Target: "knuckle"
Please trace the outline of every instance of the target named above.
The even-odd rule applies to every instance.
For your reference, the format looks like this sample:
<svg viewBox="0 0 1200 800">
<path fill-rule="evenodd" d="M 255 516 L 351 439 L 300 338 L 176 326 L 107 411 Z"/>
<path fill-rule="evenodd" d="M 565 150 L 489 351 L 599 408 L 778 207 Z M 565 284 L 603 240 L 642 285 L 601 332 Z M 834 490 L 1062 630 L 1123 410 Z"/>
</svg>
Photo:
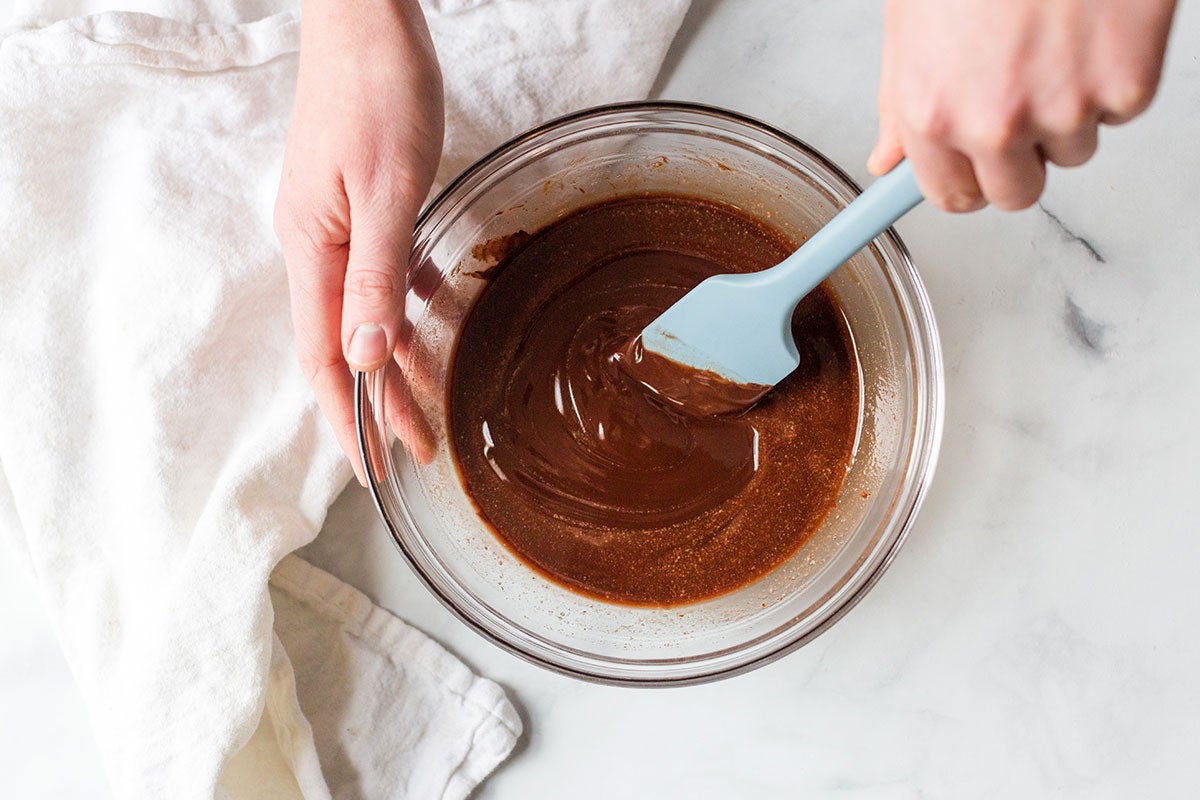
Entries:
<svg viewBox="0 0 1200 800">
<path fill-rule="evenodd" d="M 380 269 L 360 268 L 347 273 L 345 284 L 345 293 L 348 298 L 371 305 L 385 305 L 397 302 L 402 297 L 402 284 L 398 276 L 389 271 Z"/>
<path fill-rule="evenodd" d="M 326 252 L 329 248 L 342 245 L 333 234 L 329 225 L 324 224 L 308 210 L 303 210 L 291 201 L 281 198 L 276 203 L 273 219 L 275 233 L 285 251 L 296 251 L 306 256 L 313 256 Z"/>
<path fill-rule="evenodd" d="M 360 205 L 369 208 L 373 217 L 377 214 L 379 219 L 392 219 L 398 209 L 416 211 L 424 199 L 436 168 L 436 163 L 432 165 L 419 153 L 407 152 L 406 148 L 396 145 L 358 159 L 346 167 L 345 177 L 347 189 Z"/>
<path fill-rule="evenodd" d="M 942 191 L 933 198 L 934 205 L 949 213 L 965 213 L 977 210 L 982 206 L 982 198 L 980 194 L 956 190 Z"/>
<path fill-rule="evenodd" d="M 1154 95 L 1154 83 L 1138 77 L 1131 79 L 1126 79 L 1115 85 L 1109 90 L 1108 110 L 1121 117 L 1132 117 L 1138 115 L 1150 105 Z"/>
<path fill-rule="evenodd" d="M 321 376 L 329 370 L 341 368 L 343 364 L 341 354 L 325 354 L 317 351 L 303 350 L 298 353 L 297 360 L 303 376 L 309 385 L 316 387 Z"/>
<path fill-rule="evenodd" d="M 1010 196 L 999 196 L 991 200 L 991 205 L 1000 210 L 1010 212 L 1020 211 L 1032 204 L 1030 203 L 1023 203 L 1017 198 Z"/>
<path fill-rule="evenodd" d="M 1086 163 L 1094 154 L 1097 148 L 1096 136 L 1088 137 L 1077 136 L 1072 138 L 1066 146 L 1046 152 L 1048 161 L 1062 167 L 1075 167 Z"/>
<path fill-rule="evenodd" d="M 949 116 L 939 104 L 929 101 L 915 104 L 909 114 L 908 124 L 913 131 L 925 139 L 938 142 L 944 141 L 949 137 L 952 127 Z"/>
<path fill-rule="evenodd" d="M 419 175 L 424 170 L 419 166 L 411 163 L 411 159 L 395 156 L 382 164 L 384 168 L 374 172 L 368 179 L 371 194 L 389 206 L 401 203 L 421 202 L 424 195 L 423 182 Z"/>
<path fill-rule="evenodd" d="M 1077 95 L 1068 100 L 1063 100 L 1044 113 L 1041 125 L 1048 132 L 1057 136 L 1071 136 L 1082 130 L 1092 123 L 1090 105 Z"/>
<path fill-rule="evenodd" d="M 1070 166 L 1078 166 L 1083 164 L 1090 160 L 1095 154 L 1098 148 L 1098 137 L 1094 134 L 1081 144 L 1073 159 L 1076 163 L 1071 164 Z"/>
<path fill-rule="evenodd" d="M 1031 182 L 1014 187 L 1009 191 L 991 199 L 992 204 L 999 209 L 1006 211 L 1019 211 L 1030 207 L 1035 204 L 1042 192 L 1044 181 L 1029 181 Z"/>
<path fill-rule="evenodd" d="M 1013 148 L 1021 138 L 1022 132 L 1022 125 L 1019 115 L 1012 113 L 1004 113 L 985 120 L 978 124 L 968 133 L 967 138 L 974 150 L 990 153 L 999 153 L 1006 152 Z"/>
</svg>

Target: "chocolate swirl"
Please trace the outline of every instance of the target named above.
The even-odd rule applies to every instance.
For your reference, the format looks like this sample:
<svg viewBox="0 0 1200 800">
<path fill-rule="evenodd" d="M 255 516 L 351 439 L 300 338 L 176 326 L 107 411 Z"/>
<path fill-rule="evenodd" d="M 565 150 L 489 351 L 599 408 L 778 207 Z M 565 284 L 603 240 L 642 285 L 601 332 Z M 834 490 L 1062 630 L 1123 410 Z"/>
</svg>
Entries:
<svg viewBox="0 0 1200 800">
<path fill-rule="evenodd" d="M 791 555 L 831 509 L 846 472 L 858 420 L 857 366 L 846 326 L 831 296 L 822 288 L 803 301 L 794 321 L 803 366 L 744 416 L 690 416 L 645 387 L 629 368 L 630 341 L 663 310 L 712 273 L 769 267 L 791 252 L 792 243 L 760 223 L 728 207 L 691 198 L 648 196 L 604 203 L 580 211 L 529 237 L 487 274 L 489 282 L 463 326 L 452 369 L 449 411 L 454 451 L 466 489 L 498 536 L 523 560 L 563 584 L 595 596 L 632 603 L 677 604 L 729 591 L 757 578 Z"/>
<path fill-rule="evenodd" d="M 656 528 L 686 521 L 736 495 L 753 478 L 758 436 L 747 422 L 691 417 L 665 403 L 633 379 L 622 364 L 626 345 L 658 314 L 658 307 L 686 291 L 691 280 L 713 268 L 708 262 L 682 255 L 672 256 L 669 268 L 660 252 L 622 253 L 539 306 L 516 349 L 496 403 L 479 422 L 485 457 L 496 474 L 535 507 L 560 519 L 585 524 Z"/>
</svg>

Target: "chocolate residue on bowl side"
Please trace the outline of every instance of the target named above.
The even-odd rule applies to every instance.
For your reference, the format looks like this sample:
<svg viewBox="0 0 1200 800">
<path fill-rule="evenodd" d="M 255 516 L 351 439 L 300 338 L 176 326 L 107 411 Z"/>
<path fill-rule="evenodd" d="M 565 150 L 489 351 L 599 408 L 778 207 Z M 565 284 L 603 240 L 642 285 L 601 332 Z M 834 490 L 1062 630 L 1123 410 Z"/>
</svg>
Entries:
<svg viewBox="0 0 1200 800">
<path fill-rule="evenodd" d="M 463 483 L 485 521 L 522 561 L 559 583 L 590 596 L 630 604 L 679 605 L 733 591 L 761 577 L 791 557 L 832 510 L 848 468 L 860 414 L 857 364 L 850 335 L 832 293 L 820 287 L 801 302 L 792 321 L 802 365 L 747 413 L 736 417 L 686 416 L 648 391 L 621 366 L 622 352 L 644 327 L 705 277 L 721 272 L 758 270 L 773 265 L 791 252 L 794 244 L 768 226 L 728 206 L 694 198 L 652 194 L 615 200 L 584 208 L 530 236 L 501 263 L 464 324 L 452 367 L 449 403 L 450 438 Z"/>
<path fill-rule="evenodd" d="M 519 230 L 509 234 L 495 237 L 484 242 L 476 244 L 471 250 L 471 256 L 475 261 L 491 265 L 482 269 L 465 273 L 466 275 L 487 281 L 493 279 L 507 260 L 531 238 L 530 234 L 524 230 Z"/>
</svg>

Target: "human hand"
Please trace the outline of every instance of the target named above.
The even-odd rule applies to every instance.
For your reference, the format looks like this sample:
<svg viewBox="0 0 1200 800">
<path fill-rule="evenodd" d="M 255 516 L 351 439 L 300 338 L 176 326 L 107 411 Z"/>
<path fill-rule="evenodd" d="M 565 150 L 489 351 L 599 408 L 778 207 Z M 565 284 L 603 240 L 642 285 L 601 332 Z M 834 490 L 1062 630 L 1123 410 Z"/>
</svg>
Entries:
<svg viewBox="0 0 1200 800">
<path fill-rule="evenodd" d="M 886 173 L 903 157 L 909 157 L 925 197 L 946 211 L 974 211 L 989 203 L 1008 211 L 1034 204 L 1044 188 L 1046 162 L 1072 167 L 1086 162 L 1097 148 L 1098 125 L 1127 122 L 1148 106 L 1156 90 L 1174 8 L 1173 0 L 886 0 L 879 104 L 881 133 L 867 166 L 875 175 Z"/>
<path fill-rule="evenodd" d="M 365 485 L 354 425 L 352 370 L 387 369 L 387 419 L 397 435 L 423 460 L 432 456 L 432 435 L 392 354 L 401 341 L 405 286 L 415 220 L 432 182 L 440 155 L 443 131 L 442 81 L 434 50 L 418 0 L 304 0 L 297 90 L 275 211 L 275 228 L 286 258 L 299 362 L 359 479 Z"/>
</svg>

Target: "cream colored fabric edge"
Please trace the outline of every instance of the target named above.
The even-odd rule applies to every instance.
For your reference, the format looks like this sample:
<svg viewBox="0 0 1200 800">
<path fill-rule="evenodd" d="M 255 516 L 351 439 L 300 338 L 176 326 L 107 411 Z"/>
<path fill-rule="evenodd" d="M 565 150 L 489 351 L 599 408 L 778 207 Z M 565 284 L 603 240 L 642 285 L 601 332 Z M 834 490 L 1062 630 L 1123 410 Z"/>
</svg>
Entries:
<svg viewBox="0 0 1200 800">
<path fill-rule="evenodd" d="M 524 731 L 522 721 L 500 686 L 478 675 L 427 635 L 374 604 L 367 596 L 350 585 L 293 554 L 281 560 L 270 578 L 271 587 L 295 602 L 305 604 L 326 619 L 336 622 L 349 636 L 362 641 L 410 669 L 418 671 L 480 716 L 479 722 L 470 733 L 470 744 L 457 768 L 452 771 L 442 797 L 449 800 L 465 797 L 507 757 Z M 287 742 L 281 738 L 280 748 L 294 765 L 303 785 L 305 775 L 319 774 L 319 766 L 306 760 L 316 756 L 308 721 L 301 710 L 290 665 L 282 668 L 288 657 L 278 645 L 280 670 L 273 664 L 267 696 L 276 730 L 288 730 Z"/>
</svg>

